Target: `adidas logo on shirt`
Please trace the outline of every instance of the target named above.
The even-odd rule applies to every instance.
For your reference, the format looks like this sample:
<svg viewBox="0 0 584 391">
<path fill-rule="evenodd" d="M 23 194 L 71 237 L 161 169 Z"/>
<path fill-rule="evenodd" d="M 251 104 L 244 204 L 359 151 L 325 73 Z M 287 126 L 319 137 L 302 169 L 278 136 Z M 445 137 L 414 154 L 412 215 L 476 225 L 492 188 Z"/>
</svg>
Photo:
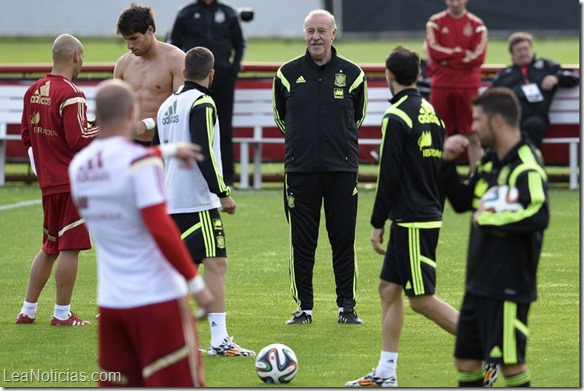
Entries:
<svg viewBox="0 0 584 391">
<path fill-rule="evenodd" d="M 168 108 L 165 112 L 162 119 L 162 124 L 164 125 L 168 125 L 172 123 L 178 123 L 179 121 L 179 116 L 176 114 L 177 110 L 177 101 L 175 100 Z"/>
<path fill-rule="evenodd" d="M 51 103 L 51 99 L 49 98 L 50 82 L 51 81 L 48 81 L 38 89 L 34 91 L 33 95 L 31 96 L 30 101 L 31 103 L 35 103 L 43 105 L 50 105 Z"/>
<path fill-rule="evenodd" d="M 303 76 L 301 76 L 296 80 L 296 84 L 305 83 L 306 83 L 306 81 Z"/>
</svg>

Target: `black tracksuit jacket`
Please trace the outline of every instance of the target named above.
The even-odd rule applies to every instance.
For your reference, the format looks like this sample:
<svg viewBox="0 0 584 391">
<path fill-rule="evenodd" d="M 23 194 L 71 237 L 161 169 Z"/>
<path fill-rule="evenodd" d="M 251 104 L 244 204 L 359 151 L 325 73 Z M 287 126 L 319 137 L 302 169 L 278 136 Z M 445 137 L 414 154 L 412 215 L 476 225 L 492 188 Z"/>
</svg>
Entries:
<svg viewBox="0 0 584 391">
<path fill-rule="evenodd" d="M 198 46 L 207 47 L 215 56 L 215 68 L 223 70 L 228 69 L 232 70 L 233 74 L 237 74 L 241 69 L 241 64 L 244 54 L 246 43 L 239 23 L 237 11 L 229 6 L 216 1 L 208 6 L 203 1 L 199 0 L 182 8 L 178 13 L 170 37 L 170 43 L 186 52 L 193 47 Z"/>
<path fill-rule="evenodd" d="M 537 271 L 543 240 L 543 234 L 549 223 L 549 210 L 547 192 L 547 176 L 542 162 L 533 146 L 522 140 L 500 161 L 495 152 L 491 151 L 486 153 L 479 163 L 467 184 L 460 182 L 453 163 L 445 163 L 446 179 L 445 190 L 449 200 L 456 211 L 461 212 L 478 209 L 480 199 L 489 188 L 498 185 L 505 185 L 516 187 L 519 192 L 519 201 L 524 208 L 514 212 L 482 213 L 479 217 L 476 225 L 471 223 L 467 263 L 466 290 L 477 295 L 521 303 L 527 303 L 537 300 Z"/>
<path fill-rule="evenodd" d="M 441 194 L 442 150 L 445 135 L 444 124 L 433 108 L 415 88 L 401 90 L 391 100 L 392 105 L 386 110 L 382 122 L 382 139 L 379 176 L 371 222 L 374 228 L 383 228 L 386 220 L 390 219 L 394 222 L 418 222 L 441 221 L 443 200 Z"/>
<path fill-rule="evenodd" d="M 579 74 L 571 70 L 562 69 L 559 64 L 547 59 L 536 59 L 534 55 L 534 58 L 528 66 L 526 76 L 524 77 L 519 66 L 515 65 L 505 68 L 498 73 L 492 85 L 511 88 L 519 99 L 522 107 L 522 118 L 528 118 L 534 116 L 538 116 L 544 118 L 546 124 L 549 124 L 549 118 L 548 114 L 553 97 L 558 87 L 572 87 L 578 85 L 579 81 Z M 536 83 L 544 99 L 539 102 L 529 102 L 526 97 L 521 87 L 529 83 Z M 557 86 L 551 90 L 543 90 L 541 87 L 542 80 L 549 75 L 553 75 L 557 76 L 559 81 Z"/>
<path fill-rule="evenodd" d="M 358 129 L 365 118 L 367 102 L 367 84 L 365 74 L 359 66 L 337 54 L 336 49 L 332 47 L 332 59 L 324 66 L 317 65 L 310 56 L 309 52 L 282 65 L 274 78 L 273 91 L 274 117 L 278 126 L 285 137 L 285 172 L 358 172 Z"/>
</svg>

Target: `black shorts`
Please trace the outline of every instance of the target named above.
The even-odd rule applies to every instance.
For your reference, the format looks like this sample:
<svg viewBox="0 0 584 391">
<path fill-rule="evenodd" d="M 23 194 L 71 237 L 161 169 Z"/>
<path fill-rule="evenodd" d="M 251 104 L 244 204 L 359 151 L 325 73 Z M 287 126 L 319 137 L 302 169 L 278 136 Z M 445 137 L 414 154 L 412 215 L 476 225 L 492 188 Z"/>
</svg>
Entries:
<svg viewBox="0 0 584 391">
<path fill-rule="evenodd" d="M 436 273 L 436 267 L 435 256 L 441 222 L 430 222 L 426 223 L 392 223 L 391 226 L 388 246 L 379 279 L 402 285 L 406 296 L 416 296 L 435 293 Z"/>
<path fill-rule="evenodd" d="M 224 229 L 219 210 L 213 209 L 211 210 L 191 213 L 175 214 L 171 215 L 179 229 L 181 233 L 181 238 L 185 243 L 194 261 L 199 265 L 204 258 L 227 257 Z"/>
<path fill-rule="evenodd" d="M 519 303 L 489 298 L 466 292 L 461 309 L 457 329 L 454 357 L 462 359 L 480 360 L 492 363 L 509 364 L 524 364 L 528 334 L 527 321 L 530 303 Z"/>
</svg>

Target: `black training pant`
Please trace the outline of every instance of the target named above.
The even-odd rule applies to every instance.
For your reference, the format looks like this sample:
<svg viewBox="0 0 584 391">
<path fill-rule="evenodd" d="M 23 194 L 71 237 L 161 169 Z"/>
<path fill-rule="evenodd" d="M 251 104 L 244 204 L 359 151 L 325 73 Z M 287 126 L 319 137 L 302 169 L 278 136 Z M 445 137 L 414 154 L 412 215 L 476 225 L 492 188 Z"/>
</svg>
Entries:
<svg viewBox="0 0 584 391">
<path fill-rule="evenodd" d="M 291 232 L 291 257 L 289 267 L 291 282 L 291 294 L 302 310 L 313 310 L 313 269 L 318 238 L 321 209 L 324 199 L 324 206 L 327 232 L 332 251 L 333 265 L 336 287 L 337 303 L 339 307 L 355 307 L 355 299 L 357 272 L 354 247 L 358 200 L 357 181 L 357 173 L 343 172 L 322 172 L 318 173 L 286 173 L 285 180 L 284 199 L 285 209 Z"/>
<path fill-rule="evenodd" d="M 216 68 L 215 74 L 211 87 L 211 95 L 216 105 L 220 129 L 220 142 L 222 161 L 223 177 L 227 185 L 232 185 L 234 178 L 234 156 L 232 138 L 233 133 L 232 124 L 235 83 L 237 76 L 232 69 L 224 69 Z"/>
</svg>

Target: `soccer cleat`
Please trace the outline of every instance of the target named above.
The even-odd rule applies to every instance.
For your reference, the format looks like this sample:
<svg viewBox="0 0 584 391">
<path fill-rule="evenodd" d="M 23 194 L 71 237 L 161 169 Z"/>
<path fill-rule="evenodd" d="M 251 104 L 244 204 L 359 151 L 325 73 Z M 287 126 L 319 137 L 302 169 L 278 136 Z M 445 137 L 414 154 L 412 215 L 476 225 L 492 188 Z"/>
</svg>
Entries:
<svg viewBox="0 0 584 391">
<path fill-rule="evenodd" d="M 255 351 L 249 350 L 241 347 L 233 342 L 233 337 L 226 337 L 221 344 L 217 347 L 210 346 L 207 352 L 208 355 L 219 356 L 254 356 L 256 355 Z"/>
<path fill-rule="evenodd" d="M 307 324 L 312 323 L 312 315 L 309 314 L 304 311 L 299 309 L 291 313 L 294 317 L 287 321 L 286 322 L 285 324 L 288 325 Z"/>
<path fill-rule="evenodd" d="M 483 362 L 483 368 L 485 373 L 483 383 L 483 387 L 492 387 L 495 382 L 498 378 L 500 370 L 500 365 L 496 363 Z"/>
<path fill-rule="evenodd" d="M 338 317 L 338 323 L 347 324 L 363 324 L 364 322 L 363 320 L 358 317 L 357 313 L 353 310 L 354 311 L 343 311 L 339 312 Z"/>
<path fill-rule="evenodd" d="M 19 314 L 16 319 L 16 324 L 31 324 L 35 322 L 36 317 L 29 317 L 27 314 L 23 313 L 19 313 Z"/>
<path fill-rule="evenodd" d="M 397 379 L 395 375 L 390 377 L 386 378 L 379 377 L 375 375 L 375 368 L 372 372 L 356 380 L 350 381 L 345 384 L 346 387 L 398 387 Z"/>
<path fill-rule="evenodd" d="M 77 316 L 77 315 L 72 312 L 70 312 L 70 314 L 69 318 L 65 320 L 61 320 L 53 316 L 50 325 L 53 326 L 80 326 L 88 325 L 92 324 L 88 321 L 83 320 Z"/>
</svg>

